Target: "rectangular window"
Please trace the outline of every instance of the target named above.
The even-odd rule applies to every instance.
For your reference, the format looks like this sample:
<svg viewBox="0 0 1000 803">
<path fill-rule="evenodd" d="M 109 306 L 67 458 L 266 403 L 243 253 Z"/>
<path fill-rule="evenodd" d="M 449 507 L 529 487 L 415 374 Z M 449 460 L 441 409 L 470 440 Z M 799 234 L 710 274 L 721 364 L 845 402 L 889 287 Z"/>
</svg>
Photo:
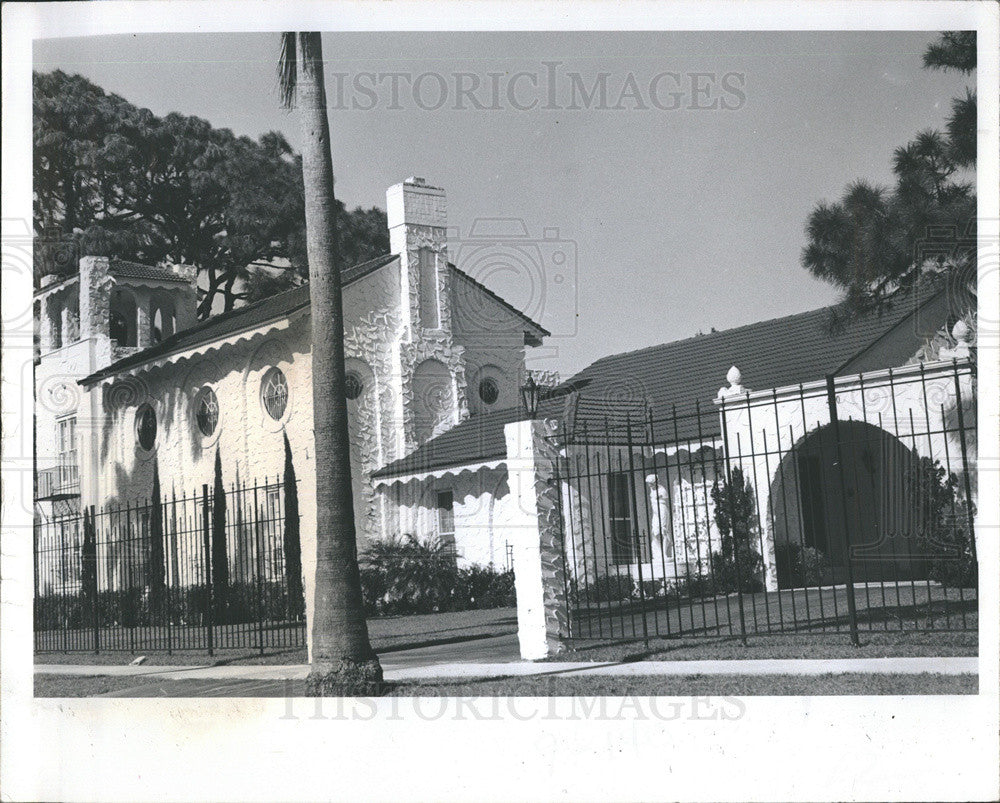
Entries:
<svg viewBox="0 0 1000 803">
<path fill-rule="evenodd" d="M 420 248 L 419 253 L 419 310 L 421 327 L 432 329 L 436 329 L 440 327 L 438 282 L 436 254 L 429 248 Z"/>
<path fill-rule="evenodd" d="M 611 557 L 614 564 L 630 564 L 635 562 L 635 549 L 632 513 L 630 501 L 630 486 L 628 474 L 624 472 L 613 472 L 608 475 L 609 517 L 611 540 Z"/>
<path fill-rule="evenodd" d="M 453 547 L 455 540 L 454 509 L 453 491 L 441 491 L 437 492 L 438 537 L 442 544 Z"/>
<path fill-rule="evenodd" d="M 60 490 L 72 489 L 78 486 L 79 478 L 76 431 L 76 416 L 61 419 L 57 421 L 58 468 Z"/>
<path fill-rule="evenodd" d="M 267 542 L 261 546 L 265 555 L 264 580 L 281 579 L 284 562 L 284 516 L 282 508 L 282 488 L 272 488 L 267 491 L 265 517 L 266 515 L 266 525 L 264 529 L 264 536 Z"/>
</svg>

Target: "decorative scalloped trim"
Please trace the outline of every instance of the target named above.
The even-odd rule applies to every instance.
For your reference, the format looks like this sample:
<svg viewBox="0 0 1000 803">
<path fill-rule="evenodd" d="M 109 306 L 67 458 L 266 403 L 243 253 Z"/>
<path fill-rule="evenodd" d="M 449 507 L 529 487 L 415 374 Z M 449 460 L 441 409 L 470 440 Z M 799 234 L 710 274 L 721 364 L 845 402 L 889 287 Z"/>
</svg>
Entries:
<svg viewBox="0 0 1000 803">
<path fill-rule="evenodd" d="M 502 467 L 506 469 L 506 458 L 499 458 L 494 460 L 460 466 L 449 467 L 391 477 L 379 478 L 372 481 L 373 487 L 377 489 L 397 485 L 407 485 L 413 483 L 418 483 L 430 479 L 439 479 L 447 477 L 456 478 L 477 473 L 481 471 L 491 471 Z"/>
</svg>

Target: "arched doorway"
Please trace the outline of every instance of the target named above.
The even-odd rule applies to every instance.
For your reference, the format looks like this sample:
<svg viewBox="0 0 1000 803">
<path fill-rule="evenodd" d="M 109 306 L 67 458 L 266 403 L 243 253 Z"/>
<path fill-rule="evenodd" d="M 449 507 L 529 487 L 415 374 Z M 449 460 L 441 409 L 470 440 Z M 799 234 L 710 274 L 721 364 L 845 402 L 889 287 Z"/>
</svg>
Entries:
<svg viewBox="0 0 1000 803">
<path fill-rule="evenodd" d="M 823 557 L 817 581 L 842 583 L 847 579 L 848 555 L 855 582 L 913 578 L 926 575 L 927 565 L 919 538 L 918 503 L 913 490 L 913 476 L 919 457 L 892 434 L 865 422 L 848 420 L 818 428 L 801 440 L 782 460 L 773 478 L 769 503 L 777 552 L 790 547 L 817 550 Z"/>
</svg>

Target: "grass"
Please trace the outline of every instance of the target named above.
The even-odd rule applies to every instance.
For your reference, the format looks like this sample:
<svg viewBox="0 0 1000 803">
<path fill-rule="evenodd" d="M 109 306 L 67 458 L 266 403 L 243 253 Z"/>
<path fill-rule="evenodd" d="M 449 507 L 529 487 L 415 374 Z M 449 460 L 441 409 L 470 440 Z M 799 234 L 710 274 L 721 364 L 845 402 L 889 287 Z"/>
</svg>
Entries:
<svg viewBox="0 0 1000 803">
<path fill-rule="evenodd" d="M 392 684 L 387 684 L 386 696 L 405 697 L 545 697 L 609 696 L 613 697 L 688 696 L 917 695 L 978 694 L 978 678 L 973 675 L 904 674 L 892 675 L 851 674 L 829 674 L 820 676 L 751 676 L 735 675 L 675 677 L 544 676 L 488 679 L 458 682 L 448 679 Z M 301 697 L 304 692 L 304 681 L 219 681 L 167 680 L 140 676 L 127 678 L 36 675 L 34 696 L 45 698 L 87 697 L 111 693 L 128 697 Z"/>
<path fill-rule="evenodd" d="M 457 683 L 447 680 L 402 684 L 391 691 L 392 696 L 709 696 L 890 695 L 937 694 L 978 694 L 978 677 L 971 675 L 952 676 L 931 674 L 908 675 L 830 674 L 819 676 L 798 676 L 784 675 L 762 676 L 727 675 L 711 676 L 626 678 L 614 676 L 509 678 Z"/>
<path fill-rule="evenodd" d="M 779 635 L 749 636 L 745 645 L 739 637 L 673 639 L 651 638 L 648 648 L 641 642 L 628 641 L 609 644 L 579 644 L 548 660 L 555 661 L 591 661 L 610 662 L 700 660 L 784 659 L 978 656 L 978 635 L 974 632 L 890 632 L 861 632 L 859 648 L 852 645 L 847 634 L 796 633 Z"/>
<path fill-rule="evenodd" d="M 102 676 L 73 676 L 36 674 L 34 678 L 34 696 L 41 698 L 65 698 L 92 697 L 117 691 L 139 687 L 156 681 L 147 677 L 139 676 L 122 677 Z"/>
<path fill-rule="evenodd" d="M 378 653 L 384 654 L 417 647 L 462 642 L 516 633 L 516 608 L 499 608 L 494 609 L 419 615 L 372 618 L 367 621 L 373 646 Z M 172 651 L 142 649 L 141 630 L 137 632 L 137 651 L 77 652 L 35 652 L 35 664 L 77 664 L 120 665 L 129 663 L 137 655 L 147 655 L 149 665 L 183 665 L 228 664 L 245 665 L 268 664 L 301 664 L 306 662 L 306 646 L 266 647 L 263 656 L 255 647 L 217 648 L 214 656 L 209 656 L 204 648 Z M 118 643 L 129 645 L 127 633 Z M 164 643 L 157 640 L 154 645 Z"/>
<path fill-rule="evenodd" d="M 741 633 L 740 596 L 731 594 L 692 600 L 651 599 L 642 604 L 639 600 L 578 606 L 571 614 L 572 635 L 577 639 L 605 641 L 643 638 L 647 634 L 658 637 L 737 636 Z M 975 630 L 978 623 L 977 595 L 975 590 L 946 589 L 931 583 L 901 583 L 892 586 L 864 585 L 853 589 L 859 629 L 867 633 L 933 630 Z M 848 588 L 840 586 L 742 594 L 742 620 L 748 633 L 849 633 Z"/>
</svg>

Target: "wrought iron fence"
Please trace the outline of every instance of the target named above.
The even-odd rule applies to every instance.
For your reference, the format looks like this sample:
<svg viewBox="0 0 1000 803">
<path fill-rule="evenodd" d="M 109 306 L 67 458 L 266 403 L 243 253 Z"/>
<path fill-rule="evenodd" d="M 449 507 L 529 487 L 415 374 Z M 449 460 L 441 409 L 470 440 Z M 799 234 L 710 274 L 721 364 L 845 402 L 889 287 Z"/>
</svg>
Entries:
<svg viewBox="0 0 1000 803">
<path fill-rule="evenodd" d="M 556 434 L 562 456 L 557 463 L 568 608 L 567 639 L 601 640 L 812 632 L 845 632 L 857 643 L 859 630 L 975 630 L 978 623 L 977 565 L 974 520 L 976 497 L 976 403 L 974 362 L 952 361 L 856 375 L 757 393 L 740 388 L 710 404 L 671 409 L 667 415 L 624 416 L 582 421 L 573 431 Z"/>
<path fill-rule="evenodd" d="M 285 485 L 276 481 L 262 484 L 237 484 L 219 494 L 207 485 L 198 493 L 95 508 L 36 522 L 34 550 L 35 578 L 34 621 L 36 651 L 147 651 L 206 650 L 211 654 L 217 649 L 294 647 L 304 645 L 304 609 L 297 505 L 286 506 Z"/>
</svg>

